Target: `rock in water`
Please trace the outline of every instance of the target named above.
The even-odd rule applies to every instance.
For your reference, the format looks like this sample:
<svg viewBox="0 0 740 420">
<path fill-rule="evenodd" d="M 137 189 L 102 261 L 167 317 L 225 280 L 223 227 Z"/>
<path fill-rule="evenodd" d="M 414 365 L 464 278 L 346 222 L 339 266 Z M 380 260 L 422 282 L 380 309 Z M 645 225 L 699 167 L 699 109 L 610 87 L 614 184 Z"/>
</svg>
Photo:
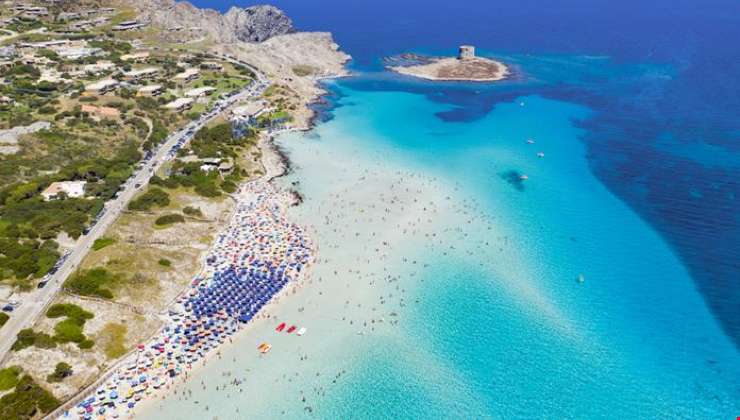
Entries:
<svg viewBox="0 0 740 420">
<path fill-rule="evenodd" d="M 224 16 L 224 22 L 227 28 L 231 28 L 233 34 L 238 40 L 248 42 L 262 42 L 274 36 L 294 32 L 292 20 L 281 10 L 273 6 L 267 5 L 261 5 L 244 8 L 232 7 Z"/>
</svg>

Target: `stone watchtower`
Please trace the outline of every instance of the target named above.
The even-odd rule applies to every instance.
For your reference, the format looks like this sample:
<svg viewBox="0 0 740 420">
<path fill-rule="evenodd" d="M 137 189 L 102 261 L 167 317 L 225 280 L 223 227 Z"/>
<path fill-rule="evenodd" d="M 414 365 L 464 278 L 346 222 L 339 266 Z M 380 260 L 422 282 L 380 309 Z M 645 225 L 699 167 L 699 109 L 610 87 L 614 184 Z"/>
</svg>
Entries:
<svg viewBox="0 0 740 420">
<path fill-rule="evenodd" d="M 471 45 L 461 45 L 459 48 L 459 54 L 458 59 L 462 60 L 471 59 L 475 57 L 475 47 Z"/>
</svg>

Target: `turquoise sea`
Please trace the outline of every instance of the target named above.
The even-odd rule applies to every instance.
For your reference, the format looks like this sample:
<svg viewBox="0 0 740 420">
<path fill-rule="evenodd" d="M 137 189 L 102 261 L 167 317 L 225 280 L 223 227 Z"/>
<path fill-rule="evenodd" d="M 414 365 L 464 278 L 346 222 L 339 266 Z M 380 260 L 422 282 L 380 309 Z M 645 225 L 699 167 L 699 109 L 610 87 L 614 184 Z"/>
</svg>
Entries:
<svg viewBox="0 0 740 420">
<path fill-rule="evenodd" d="M 352 84 L 368 82 L 356 79 L 333 86 L 340 96 L 332 119 L 305 140 L 287 139 L 281 142 L 297 167 L 293 176 L 301 182 L 310 197 L 333 189 L 303 164 L 304 144 L 337 150 L 353 149 L 353 153 L 370 157 L 378 154 L 399 164 L 454 183 L 466 199 L 477 200 L 469 215 L 480 233 L 487 231 L 489 222 L 498 226 L 495 234 L 485 235 L 489 246 L 450 231 L 444 240 L 457 248 L 444 255 L 438 250 L 419 252 L 421 284 L 415 291 L 420 304 L 413 306 L 393 340 L 377 343 L 349 374 L 348 384 L 335 388 L 320 406 L 319 418 L 440 418 L 719 418 L 739 411 L 740 357 L 703 302 L 685 268 L 658 234 L 601 184 L 590 171 L 577 122 L 589 116 L 589 108 L 531 95 L 500 104 L 477 122 L 447 123 L 436 116 L 455 107 L 430 102 L 425 96 L 395 91 L 357 91 Z M 528 180 L 510 179 L 509 173 L 527 174 Z M 368 204 L 378 198 L 367 196 Z"/>
<path fill-rule="evenodd" d="M 289 214 L 311 230 L 320 247 L 320 260 L 312 270 L 312 282 L 271 310 L 272 319 L 257 324 L 182 388 L 196 396 L 184 401 L 173 395 L 144 418 L 223 418 L 644 418 L 721 419 L 740 415 L 740 354 L 737 347 L 738 303 L 737 178 L 738 165 L 736 109 L 732 103 L 736 85 L 721 42 L 709 49 L 734 18 L 719 19 L 720 2 L 712 2 L 696 16 L 684 1 L 673 9 L 649 8 L 633 22 L 594 27 L 584 22 L 578 38 L 551 22 L 571 24 L 581 18 L 609 24 L 609 10 L 565 9 L 528 20 L 530 29 L 541 23 L 551 36 L 546 43 L 529 31 L 506 51 L 481 48 L 481 53 L 505 60 L 518 70 L 513 80 L 493 85 L 424 82 L 381 71 L 381 55 L 406 51 L 452 53 L 444 36 L 420 38 L 421 24 L 403 13 L 389 20 L 395 34 L 367 25 L 368 31 L 389 40 L 384 50 L 366 39 L 368 32 L 349 35 L 347 8 L 337 7 L 345 25 L 289 2 L 309 22 L 338 23 L 338 40 L 357 56 L 354 77 L 326 83 L 330 93 L 314 131 L 281 136 L 277 141 L 294 166 L 282 185 L 299 190 L 305 200 Z M 461 23 L 453 28 L 482 43 L 505 36 L 487 33 L 476 18 L 469 16 L 470 31 Z M 309 333 L 298 340 L 273 334 L 276 320 L 307 326 Z M 716 77 L 699 78 L 694 70 L 698 57 L 706 58 L 704 70 L 717 70 Z M 253 346 L 267 339 L 274 345 L 269 357 L 257 358 Z M 668 37 L 672 20 L 697 30 Z M 512 4 L 495 10 L 525 21 Z M 240 390 L 226 385 L 232 377 L 245 378 Z M 613 6 L 616 17 L 625 11 Z"/>
</svg>

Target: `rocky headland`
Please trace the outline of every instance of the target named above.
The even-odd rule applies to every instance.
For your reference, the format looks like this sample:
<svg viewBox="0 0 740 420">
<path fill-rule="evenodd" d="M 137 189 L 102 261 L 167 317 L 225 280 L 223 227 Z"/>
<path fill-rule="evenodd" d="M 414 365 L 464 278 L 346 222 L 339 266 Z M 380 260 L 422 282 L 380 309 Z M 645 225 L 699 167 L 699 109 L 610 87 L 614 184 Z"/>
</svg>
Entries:
<svg viewBox="0 0 740 420">
<path fill-rule="evenodd" d="M 344 65 L 352 57 L 341 51 L 329 32 L 300 32 L 293 26 L 293 22 L 282 10 L 270 5 L 257 5 L 245 8 L 233 7 L 223 14 L 213 9 L 201 9 L 187 2 L 177 2 L 173 0 L 124 0 L 139 12 L 138 20 L 145 21 L 157 28 L 158 35 L 163 41 L 184 44 L 195 41 L 212 52 L 230 55 L 250 63 L 267 75 L 280 93 L 272 97 L 281 100 L 289 100 L 295 105 L 291 107 L 292 126 L 301 129 L 307 129 L 314 113 L 308 106 L 325 92 L 318 83 L 319 79 L 344 76 L 347 72 Z"/>
<path fill-rule="evenodd" d="M 244 8 L 240 7 L 232 7 L 224 14 L 212 9 L 201 9 L 188 2 L 180 2 L 173 0 L 129 0 L 128 3 L 134 6 L 139 13 L 139 20 L 147 22 L 162 29 L 164 34 L 174 39 L 201 38 L 205 37 L 216 43 L 251 42 L 255 43 L 262 42 L 272 37 L 295 32 L 292 21 L 282 10 L 270 5 L 258 5 Z"/>
</svg>

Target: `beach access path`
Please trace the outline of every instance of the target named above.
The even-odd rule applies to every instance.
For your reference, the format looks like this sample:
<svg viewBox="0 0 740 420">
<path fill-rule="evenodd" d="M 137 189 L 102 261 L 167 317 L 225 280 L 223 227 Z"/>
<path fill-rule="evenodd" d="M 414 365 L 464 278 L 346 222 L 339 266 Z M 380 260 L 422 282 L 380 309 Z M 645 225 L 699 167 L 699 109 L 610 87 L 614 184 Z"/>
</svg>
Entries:
<svg viewBox="0 0 740 420">
<path fill-rule="evenodd" d="M 142 162 L 141 168 L 135 171 L 114 199 L 106 202 L 102 214 L 97 223 L 90 227 L 89 232 L 79 238 L 57 271 L 49 277 L 46 286 L 23 295 L 21 305 L 15 308 L 6 324 L 0 330 L 0 363 L 4 362 L 19 332 L 32 326 L 62 288 L 65 281 L 79 266 L 91 248 L 96 239 L 100 238 L 124 210 L 133 197 L 144 187 L 163 164 L 174 157 L 177 149 L 191 139 L 199 129 L 217 117 L 226 109 L 237 102 L 260 97 L 269 85 L 267 77 L 253 66 L 233 57 L 217 56 L 224 60 L 247 67 L 255 74 L 255 80 L 242 90 L 217 102 L 213 109 L 172 134 L 160 145 L 155 150 L 151 158 Z"/>
</svg>

